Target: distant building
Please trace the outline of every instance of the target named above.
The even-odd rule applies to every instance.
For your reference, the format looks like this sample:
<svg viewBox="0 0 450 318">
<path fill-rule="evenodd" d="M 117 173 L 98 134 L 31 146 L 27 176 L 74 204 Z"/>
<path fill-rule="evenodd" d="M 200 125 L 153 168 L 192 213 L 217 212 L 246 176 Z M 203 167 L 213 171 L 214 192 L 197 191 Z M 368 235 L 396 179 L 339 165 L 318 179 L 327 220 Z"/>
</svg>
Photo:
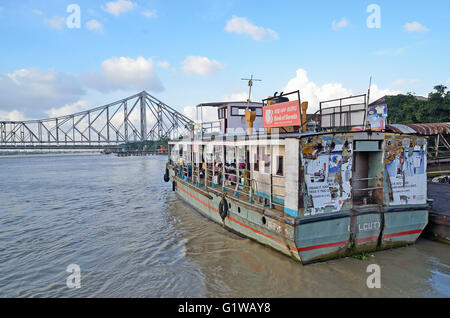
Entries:
<svg viewBox="0 0 450 318">
<path fill-rule="evenodd" d="M 395 96 L 399 96 L 397 95 L 386 95 L 370 103 L 369 106 L 375 105 L 384 104 L 387 97 Z M 414 97 L 418 100 L 423 101 L 427 101 L 428 99 L 427 97 L 419 96 L 412 96 Z M 398 94 L 401 95 L 403 94 Z"/>
</svg>

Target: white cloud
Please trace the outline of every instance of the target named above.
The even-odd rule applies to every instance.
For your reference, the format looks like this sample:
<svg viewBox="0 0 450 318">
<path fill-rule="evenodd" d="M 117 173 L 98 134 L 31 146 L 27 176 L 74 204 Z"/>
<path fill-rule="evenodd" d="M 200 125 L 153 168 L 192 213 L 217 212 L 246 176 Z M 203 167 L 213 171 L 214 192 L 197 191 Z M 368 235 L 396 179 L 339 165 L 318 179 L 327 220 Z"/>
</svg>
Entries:
<svg viewBox="0 0 450 318">
<path fill-rule="evenodd" d="M 203 122 L 217 121 L 218 119 L 218 112 L 217 108 L 211 107 L 206 107 L 204 108 L 203 109 L 203 114 L 200 113 L 200 108 L 199 111 L 199 118 L 204 118 L 203 119 Z M 195 121 L 197 121 L 197 118 L 196 116 L 197 114 L 196 106 L 186 106 L 188 107 L 184 107 L 183 112 L 184 115 L 190 118 Z M 200 119 L 198 121 L 201 121 Z"/>
<path fill-rule="evenodd" d="M 140 13 L 148 19 L 155 18 L 157 17 L 157 11 L 155 10 L 145 10 Z"/>
<path fill-rule="evenodd" d="M 43 21 L 50 27 L 54 29 L 61 30 L 63 30 L 65 26 L 66 22 L 66 20 L 64 17 L 60 16 L 54 16 L 52 17 Z"/>
<path fill-rule="evenodd" d="M 429 29 L 418 22 L 408 22 L 410 23 L 405 23 L 404 28 L 405 31 L 408 32 L 412 32 L 423 33 L 429 31 Z"/>
<path fill-rule="evenodd" d="M 344 88 L 341 83 L 330 83 L 320 86 L 313 82 L 309 80 L 307 75 L 307 71 L 299 68 L 296 72 L 296 77 L 290 80 L 283 90 L 285 92 L 289 92 L 297 90 L 300 90 L 301 98 L 302 101 L 308 101 L 309 105 L 308 112 L 315 112 L 319 107 L 319 102 L 322 101 L 341 97 L 353 95 L 353 91 L 349 89 Z"/>
<path fill-rule="evenodd" d="M 228 21 L 225 27 L 225 31 L 232 33 L 243 34 L 249 35 L 255 40 L 259 41 L 267 39 L 268 40 L 277 40 L 278 36 L 277 32 L 269 28 L 265 28 L 260 26 L 257 26 L 248 21 L 248 19 L 244 17 L 233 16 L 231 20 Z"/>
<path fill-rule="evenodd" d="M 384 89 L 379 88 L 376 84 L 372 84 L 370 87 L 370 94 L 369 99 L 370 97 L 369 103 L 370 103 L 386 95 L 395 95 L 402 94 L 402 91 L 398 90 L 392 90 L 388 88 Z"/>
<path fill-rule="evenodd" d="M 188 56 L 182 63 L 181 70 L 188 74 L 194 74 L 204 76 L 210 75 L 224 68 L 219 62 L 215 60 L 211 60 L 206 57 L 198 56 Z"/>
<path fill-rule="evenodd" d="M 450 78 L 448 78 L 446 82 L 446 83 L 450 84 Z"/>
<path fill-rule="evenodd" d="M 146 90 L 156 92 L 163 91 L 163 86 L 154 70 L 154 61 L 150 58 L 139 57 L 135 59 L 128 57 L 115 57 L 106 60 L 102 63 L 100 72 L 91 72 L 82 76 L 84 83 L 89 87 L 104 92 L 123 89 L 131 89 Z"/>
<path fill-rule="evenodd" d="M 97 11 L 91 8 L 87 10 L 88 14 L 93 17 L 100 18 L 102 17 L 101 13 L 97 13 Z"/>
<path fill-rule="evenodd" d="M 55 105 L 59 105 L 74 102 L 85 93 L 77 77 L 62 73 L 52 69 L 45 71 L 38 68 L 31 68 L 18 70 L 10 74 L 0 74 L 0 109 L 9 111 L 16 110 L 28 113 L 32 112 L 36 113 L 43 109 L 47 109 Z"/>
<path fill-rule="evenodd" d="M 138 6 L 137 5 L 137 4 L 131 1 L 127 0 L 118 0 L 114 2 L 108 2 L 104 8 L 102 5 L 102 9 L 107 12 L 116 16 L 129 11 Z"/>
<path fill-rule="evenodd" d="M 391 84 L 394 86 L 401 87 L 407 85 L 416 84 L 420 83 L 420 80 L 418 79 L 397 79 Z"/>
<path fill-rule="evenodd" d="M 165 68 L 169 68 L 170 66 L 170 64 L 166 61 L 158 61 L 157 64 L 158 67 Z"/>
<path fill-rule="evenodd" d="M 332 29 L 336 31 L 340 29 L 348 26 L 349 25 L 348 21 L 344 18 L 342 18 L 338 23 L 335 19 L 332 23 Z"/>
<path fill-rule="evenodd" d="M 31 11 L 36 15 L 43 15 L 44 13 L 44 12 L 40 10 L 35 9 Z"/>
<path fill-rule="evenodd" d="M 404 86 L 406 83 L 406 81 L 402 79 L 398 79 L 396 80 L 391 84 L 394 86 Z"/>
<path fill-rule="evenodd" d="M 248 95 L 248 91 L 243 91 L 241 92 L 233 93 L 225 95 L 221 98 L 222 101 L 226 101 L 228 102 L 233 101 L 237 102 L 238 101 L 247 101 Z M 203 108 L 203 113 L 202 117 L 204 122 L 213 121 L 218 121 L 218 112 L 217 108 L 210 107 Z M 197 111 L 195 106 L 188 106 L 184 108 L 182 113 L 186 116 L 196 121 L 196 111 Z M 200 113 L 198 117 L 201 117 Z"/>
<path fill-rule="evenodd" d="M 98 33 L 103 33 L 103 25 L 99 22 L 97 20 L 93 19 L 86 22 L 86 28 L 91 31 L 97 32 Z"/>
<path fill-rule="evenodd" d="M 88 102 L 86 101 L 80 100 L 74 103 L 68 104 L 58 108 L 52 108 L 44 112 L 51 118 L 58 117 L 76 113 L 79 112 L 84 111 L 90 108 Z"/>
<path fill-rule="evenodd" d="M 309 102 L 308 113 L 313 113 L 319 109 L 319 102 L 322 101 L 354 95 L 358 95 L 362 92 L 355 92 L 354 90 L 343 87 L 342 83 L 328 83 L 321 85 L 316 84 L 309 79 L 307 75 L 307 71 L 299 68 L 296 72 L 296 76 L 289 81 L 283 90 L 285 92 L 289 92 L 297 90 L 300 90 L 301 100 Z M 370 100 L 373 101 L 385 95 L 394 95 L 402 92 L 388 89 L 380 89 L 376 84 L 371 85 Z"/>
<path fill-rule="evenodd" d="M 8 112 L 0 111 L 0 120 L 5 121 L 22 121 L 26 120 L 26 119 L 22 112 L 16 110 L 12 110 L 14 111 Z"/>
<path fill-rule="evenodd" d="M 227 95 L 223 96 L 222 100 L 225 101 L 247 101 L 248 97 L 248 91 L 242 91 L 244 92 L 234 93 Z"/>
<path fill-rule="evenodd" d="M 203 110 L 203 115 L 199 114 L 199 118 L 202 117 L 204 122 L 213 121 L 218 121 L 218 112 L 217 108 L 211 107 L 204 107 Z M 248 92 L 242 91 L 244 92 L 233 93 L 223 96 L 221 100 L 229 102 L 232 101 L 247 101 L 248 96 Z M 196 113 L 197 111 L 195 106 L 188 106 L 184 108 L 182 113 L 186 116 L 196 121 Z"/>
<path fill-rule="evenodd" d="M 139 57 L 135 59 L 127 57 L 106 59 L 101 65 L 100 70 L 77 76 L 66 74 L 53 69 L 45 70 L 35 67 L 27 69 L 22 69 L 6 74 L 0 73 L 0 115 L 3 119 L 16 120 L 26 118 L 42 118 L 44 112 L 51 116 L 65 115 L 83 109 L 84 105 L 82 99 L 88 89 L 93 89 L 102 92 L 109 92 L 117 90 L 145 90 L 153 92 L 158 92 L 164 89 L 155 71 L 155 64 L 151 58 Z"/>
</svg>

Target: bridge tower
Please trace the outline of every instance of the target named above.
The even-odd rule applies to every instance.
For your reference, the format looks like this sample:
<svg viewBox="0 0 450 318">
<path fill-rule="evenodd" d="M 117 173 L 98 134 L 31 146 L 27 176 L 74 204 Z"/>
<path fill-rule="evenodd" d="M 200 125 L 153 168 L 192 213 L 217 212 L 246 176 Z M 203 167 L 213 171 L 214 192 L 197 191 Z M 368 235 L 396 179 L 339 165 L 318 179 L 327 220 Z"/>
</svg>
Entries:
<svg viewBox="0 0 450 318">
<path fill-rule="evenodd" d="M 143 141 L 147 140 L 147 128 L 146 123 L 147 125 L 146 111 L 147 107 L 145 99 L 146 97 L 146 93 L 144 92 L 142 92 L 140 97 L 140 116 L 141 136 L 141 141 Z"/>
</svg>

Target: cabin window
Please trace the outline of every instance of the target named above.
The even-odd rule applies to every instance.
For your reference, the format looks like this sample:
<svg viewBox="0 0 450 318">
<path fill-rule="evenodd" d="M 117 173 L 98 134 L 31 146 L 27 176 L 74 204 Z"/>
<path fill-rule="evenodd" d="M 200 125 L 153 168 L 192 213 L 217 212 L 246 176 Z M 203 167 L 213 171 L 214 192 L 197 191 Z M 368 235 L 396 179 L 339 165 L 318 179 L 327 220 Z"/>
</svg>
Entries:
<svg viewBox="0 0 450 318">
<path fill-rule="evenodd" d="M 218 111 L 218 118 L 221 119 L 225 119 L 226 117 L 226 110 L 228 109 L 224 108 L 220 108 Z"/>
<path fill-rule="evenodd" d="M 259 108 L 251 108 L 251 110 L 256 112 L 256 116 L 258 117 L 262 117 L 263 116 L 262 112 L 262 108 L 258 107 Z"/>
<path fill-rule="evenodd" d="M 245 111 L 247 107 L 242 107 L 232 106 L 231 109 L 231 115 L 234 116 L 245 116 Z M 256 112 L 256 117 L 262 117 L 262 108 L 260 107 L 250 107 L 249 109 L 252 111 Z"/>
<path fill-rule="evenodd" d="M 234 116 L 245 116 L 245 108 L 235 107 L 231 107 L 231 115 Z"/>
<path fill-rule="evenodd" d="M 281 176 L 283 176 L 283 156 L 277 156 L 277 168 L 276 175 Z"/>
</svg>

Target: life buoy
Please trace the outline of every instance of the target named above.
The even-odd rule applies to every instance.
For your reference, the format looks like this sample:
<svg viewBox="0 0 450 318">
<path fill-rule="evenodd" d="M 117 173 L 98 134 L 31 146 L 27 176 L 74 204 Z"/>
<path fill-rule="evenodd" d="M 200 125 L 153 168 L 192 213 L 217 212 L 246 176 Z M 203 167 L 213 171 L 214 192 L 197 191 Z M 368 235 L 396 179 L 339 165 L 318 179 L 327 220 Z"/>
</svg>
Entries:
<svg viewBox="0 0 450 318">
<path fill-rule="evenodd" d="M 164 180 L 165 182 L 169 182 L 170 178 L 169 177 L 169 173 L 167 168 L 166 168 L 164 176 Z"/>
<path fill-rule="evenodd" d="M 172 183 L 172 191 L 175 191 L 176 187 L 176 183 L 174 180 Z"/>
<path fill-rule="evenodd" d="M 224 220 L 226 217 L 228 213 L 228 205 L 227 201 L 223 198 L 221 202 L 219 204 L 219 213 L 222 219 Z"/>
</svg>

